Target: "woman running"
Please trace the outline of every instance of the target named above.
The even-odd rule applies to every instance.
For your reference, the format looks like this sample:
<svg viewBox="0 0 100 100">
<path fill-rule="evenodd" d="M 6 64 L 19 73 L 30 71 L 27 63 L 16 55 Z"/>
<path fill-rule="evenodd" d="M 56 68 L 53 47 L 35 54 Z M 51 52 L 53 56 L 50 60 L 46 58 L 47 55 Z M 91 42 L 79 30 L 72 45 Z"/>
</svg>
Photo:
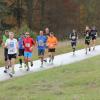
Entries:
<svg viewBox="0 0 100 100">
<path fill-rule="evenodd" d="M 47 40 L 48 49 L 49 55 L 49 59 L 50 57 L 49 62 L 53 63 L 55 53 L 56 47 L 56 46 L 58 42 L 57 38 L 55 37 L 53 32 L 50 32 L 50 35 Z"/>
</svg>

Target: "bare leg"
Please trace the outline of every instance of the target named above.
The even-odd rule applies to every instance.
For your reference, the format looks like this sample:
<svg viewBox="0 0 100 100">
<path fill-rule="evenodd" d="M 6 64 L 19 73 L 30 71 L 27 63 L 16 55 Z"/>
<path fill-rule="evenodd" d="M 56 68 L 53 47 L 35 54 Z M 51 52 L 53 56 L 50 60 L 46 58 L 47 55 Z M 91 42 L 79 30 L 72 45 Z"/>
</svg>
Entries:
<svg viewBox="0 0 100 100">
<path fill-rule="evenodd" d="M 92 40 L 93 50 L 95 50 L 95 46 L 96 40 Z"/>
<path fill-rule="evenodd" d="M 47 62 L 48 52 L 48 47 L 45 51 L 44 60 L 46 62 Z"/>
<path fill-rule="evenodd" d="M 11 65 L 12 69 L 12 74 L 16 73 L 15 72 L 14 68 L 15 64 L 15 60 L 16 59 L 12 58 L 11 63 L 12 67 Z"/>
<path fill-rule="evenodd" d="M 87 55 L 87 50 L 88 46 L 87 43 L 85 49 L 86 49 L 86 53 Z"/>
<path fill-rule="evenodd" d="M 51 55 L 52 59 L 52 63 L 53 63 L 55 52 L 53 52 L 51 53 L 52 57 Z"/>
<path fill-rule="evenodd" d="M 50 51 L 49 53 L 49 63 L 50 63 L 52 59 L 52 55 Z"/>
<path fill-rule="evenodd" d="M 24 58 L 25 63 L 25 67 L 27 67 L 27 71 L 29 71 L 28 59 L 29 58 Z"/>
<path fill-rule="evenodd" d="M 44 57 L 43 55 L 39 55 L 39 58 L 41 62 L 41 66 L 39 67 L 43 67 Z"/>
</svg>

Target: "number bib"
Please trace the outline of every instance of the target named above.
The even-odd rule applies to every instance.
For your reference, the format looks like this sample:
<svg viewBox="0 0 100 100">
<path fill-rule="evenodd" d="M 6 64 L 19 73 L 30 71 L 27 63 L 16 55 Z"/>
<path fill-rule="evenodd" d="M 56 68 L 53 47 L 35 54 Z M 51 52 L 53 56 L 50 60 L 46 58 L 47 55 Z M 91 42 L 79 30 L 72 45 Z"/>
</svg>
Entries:
<svg viewBox="0 0 100 100">
<path fill-rule="evenodd" d="M 41 39 L 38 43 L 39 46 L 44 46 L 45 45 L 43 41 Z"/>
<path fill-rule="evenodd" d="M 9 51 L 10 53 L 14 53 L 15 51 L 15 47 L 14 42 L 10 42 L 9 47 Z"/>
<path fill-rule="evenodd" d="M 30 47 L 30 43 L 26 43 L 25 45 L 26 47 Z"/>
<path fill-rule="evenodd" d="M 72 39 L 75 39 L 77 37 L 73 36 L 72 35 Z"/>
</svg>

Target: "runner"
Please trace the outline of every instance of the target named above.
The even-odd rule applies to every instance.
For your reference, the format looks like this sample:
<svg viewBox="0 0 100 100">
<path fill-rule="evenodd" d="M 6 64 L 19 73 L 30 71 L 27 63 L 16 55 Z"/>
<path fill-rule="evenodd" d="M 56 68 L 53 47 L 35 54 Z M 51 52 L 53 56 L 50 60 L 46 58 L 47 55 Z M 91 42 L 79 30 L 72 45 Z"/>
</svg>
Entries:
<svg viewBox="0 0 100 100">
<path fill-rule="evenodd" d="M 50 34 L 48 26 L 46 29 L 45 27 L 45 35 L 47 38 Z"/>
<path fill-rule="evenodd" d="M 44 34 L 43 31 L 40 31 L 40 35 L 38 36 L 37 37 L 36 42 L 37 40 L 38 51 L 38 55 L 41 60 L 41 67 L 43 67 L 44 55 L 45 50 L 46 46 L 45 48 L 46 44 L 47 39 L 46 36 L 42 35 Z"/>
<path fill-rule="evenodd" d="M 32 63 L 31 64 L 31 67 L 33 67 L 32 57 L 33 45 L 35 45 L 35 40 L 34 42 L 33 38 L 30 37 L 30 33 L 28 32 L 26 32 L 25 35 L 26 37 L 24 39 L 24 44 L 23 42 L 24 48 L 24 59 L 27 69 L 28 72 L 30 68 L 29 67 L 28 62 Z"/>
<path fill-rule="evenodd" d="M 10 71 L 9 74 L 11 78 L 15 72 L 14 67 L 17 54 L 18 46 L 17 38 L 16 40 L 14 37 L 14 33 L 13 32 L 9 32 L 9 39 L 6 40 L 5 47 L 8 48 L 8 58 L 10 63 L 11 71 L 9 70 Z"/>
<path fill-rule="evenodd" d="M 49 29 L 50 28 L 46 27 L 44 33 L 44 37 L 45 35 L 47 40 L 50 35 Z M 44 59 L 44 62 L 47 62 L 48 52 L 48 46 L 46 45 L 45 53 L 44 57 L 45 55 Z"/>
<path fill-rule="evenodd" d="M 93 50 L 95 50 L 95 47 L 97 35 L 97 31 L 95 26 L 93 27 L 92 28 L 91 32 L 92 42 Z"/>
<path fill-rule="evenodd" d="M 49 62 L 53 63 L 55 52 L 56 46 L 58 42 L 56 37 L 55 37 L 53 32 L 51 32 L 50 35 L 47 40 L 48 49 L 50 60 L 49 58 Z"/>
<path fill-rule="evenodd" d="M 78 37 L 78 36 L 75 29 L 72 30 L 74 31 L 70 34 L 71 44 L 73 51 L 73 55 L 75 55 L 76 45 Z"/>
<path fill-rule="evenodd" d="M 88 50 L 87 51 L 88 47 L 90 52 L 91 50 L 90 44 L 91 36 L 91 31 L 89 27 L 87 27 L 85 31 L 85 39 L 86 51 L 86 55 Z"/>
<path fill-rule="evenodd" d="M 24 34 L 23 32 L 18 40 L 19 53 L 18 57 L 19 55 L 20 68 L 22 68 L 22 61 L 24 54 L 24 49 L 23 42 L 24 38 Z"/>
<path fill-rule="evenodd" d="M 8 62 L 9 64 L 8 57 L 8 48 L 5 47 L 5 43 L 9 36 L 9 31 L 5 31 L 5 35 L 4 33 L 3 37 L 2 41 L 3 39 L 2 45 L 4 48 L 4 55 L 5 59 L 4 57 L 5 61 L 5 68 L 4 73 L 7 73 L 7 69 L 9 68 L 8 64 L 9 66 Z"/>
</svg>

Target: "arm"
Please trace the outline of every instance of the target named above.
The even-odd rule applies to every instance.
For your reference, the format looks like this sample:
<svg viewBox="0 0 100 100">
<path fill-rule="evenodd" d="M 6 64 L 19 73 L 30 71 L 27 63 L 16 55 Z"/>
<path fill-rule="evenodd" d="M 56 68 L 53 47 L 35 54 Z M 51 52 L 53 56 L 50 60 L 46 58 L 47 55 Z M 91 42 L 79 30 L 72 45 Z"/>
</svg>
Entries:
<svg viewBox="0 0 100 100">
<path fill-rule="evenodd" d="M 8 40 L 6 40 L 5 44 L 2 46 L 5 48 L 9 47 L 8 46 Z"/>
<path fill-rule="evenodd" d="M 36 46 L 36 42 L 37 41 L 33 40 L 33 45 Z"/>
<path fill-rule="evenodd" d="M 46 45 L 49 46 L 49 39 L 46 40 Z"/>
<path fill-rule="evenodd" d="M 71 41 L 71 35 L 70 33 L 69 38 Z"/>
<path fill-rule="evenodd" d="M 38 36 L 36 39 L 36 48 L 38 45 Z"/>
<path fill-rule="evenodd" d="M 58 41 L 56 37 L 55 38 L 55 45 L 59 44 L 58 43 Z"/>
<path fill-rule="evenodd" d="M 18 41 L 16 39 L 16 47 L 18 50 Z"/>
<path fill-rule="evenodd" d="M 34 40 L 32 38 L 31 43 L 32 41 L 32 46 L 30 48 L 31 52 L 33 50 L 33 46 L 34 48 L 36 44 Z"/>
<path fill-rule="evenodd" d="M 4 49 L 5 47 L 5 43 L 2 42 L 1 45 Z"/>
<path fill-rule="evenodd" d="M 5 48 L 4 36 L 2 36 L 1 46 L 4 48 Z"/>
<path fill-rule="evenodd" d="M 96 30 L 96 32 L 96 38 L 98 35 Z"/>
</svg>

